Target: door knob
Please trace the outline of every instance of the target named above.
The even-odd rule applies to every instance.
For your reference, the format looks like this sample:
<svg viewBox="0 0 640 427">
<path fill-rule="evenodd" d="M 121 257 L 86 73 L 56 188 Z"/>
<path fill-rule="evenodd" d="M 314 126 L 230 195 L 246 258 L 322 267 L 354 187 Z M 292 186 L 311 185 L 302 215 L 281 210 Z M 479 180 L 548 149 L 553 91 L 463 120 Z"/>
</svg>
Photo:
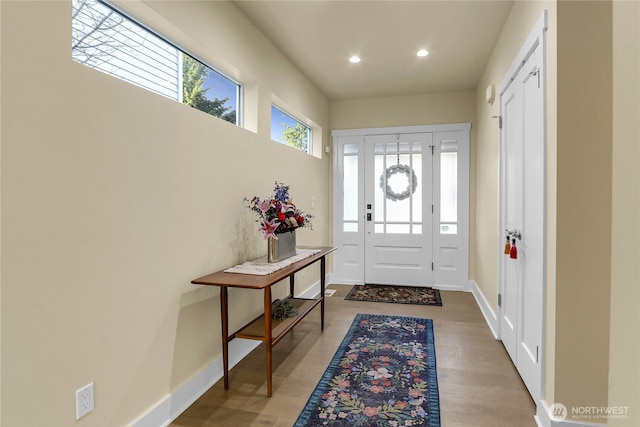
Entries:
<svg viewBox="0 0 640 427">
<path fill-rule="evenodd" d="M 518 240 L 522 240 L 522 235 L 520 230 L 513 228 L 515 229 L 511 230 L 506 229 L 505 232 L 506 230 L 507 240 L 509 237 L 513 238 L 517 238 Z"/>
</svg>

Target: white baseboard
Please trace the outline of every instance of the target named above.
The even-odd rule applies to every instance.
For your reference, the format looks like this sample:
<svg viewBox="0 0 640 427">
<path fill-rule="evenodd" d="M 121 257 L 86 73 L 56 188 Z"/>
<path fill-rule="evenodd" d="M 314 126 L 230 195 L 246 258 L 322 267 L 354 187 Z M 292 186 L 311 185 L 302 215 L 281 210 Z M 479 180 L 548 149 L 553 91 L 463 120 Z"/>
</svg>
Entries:
<svg viewBox="0 0 640 427">
<path fill-rule="evenodd" d="M 223 371 L 222 356 L 219 356 L 202 370 L 178 389 L 174 392 L 169 394 L 153 407 L 145 414 L 131 424 L 132 427 L 166 427 L 212 386 L 223 377 Z M 237 338 L 229 342 L 229 370 L 238 363 L 259 345 L 260 341 L 240 339 Z"/>
<path fill-rule="evenodd" d="M 446 285 L 434 284 L 432 288 L 437 289 L 443 291 L 464 291 L 464 290 L 463 286 Z"/>
<path fill-rule="evenodd" d="M 336 283 L 333 282 L 335 281 L 328 282 L 326 283 L 330 283 L 333 285 L 342 285 L 346 286 L 363 285 L 365 281 L 361 280 L 341 279 L 336 279 Z"/>
<path fill-rule="evenodd" d="M 166 427 L 172 422 L 219 380 L 223 378 L 223 369 L 222 356 L 220 355 L 197 374 L 176 390 L 166 396 L 135 421 L 130 424 L 131 427 Z M 231 369 L 252 351 L 260 345 L 260 341 L 235 338 L 229 342 L 229 369 Z M 299 295 L 303 298 L 313 298 L 320 294 L 320 281 L 318 281 Z M 330 284 L 330 275 L 327 275 L 326 283 Z"/>
<path fill-rule="evenodd" d="M 316 298 L 320 293 L 320 281 L 318 281 L 301 293 L 295 296 L 307 299 L 306 298 L 310 299 L 312 298 Z M 331 282 L 327 279 L 325 281 L 326 286 L 328 286 Z M 329 278 L 329 275 L 325 276 Z"/>
<path fill-rule="evenodd" d="M 471 287 L 471 291 L 492 333 L 495 339 L 499 339 L 498 326 L 498 320 L 496 315 L 492 308 L 475 281 L 471 279 L 470 283 Z"/>
</svg>

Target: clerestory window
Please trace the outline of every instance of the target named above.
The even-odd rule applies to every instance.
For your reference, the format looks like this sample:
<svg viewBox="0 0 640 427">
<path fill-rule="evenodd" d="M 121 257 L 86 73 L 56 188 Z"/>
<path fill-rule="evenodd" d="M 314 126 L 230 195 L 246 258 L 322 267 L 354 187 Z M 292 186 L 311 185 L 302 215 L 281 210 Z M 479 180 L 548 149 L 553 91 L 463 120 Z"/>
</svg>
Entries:
<svg viewBox="0 0 640 427">
<path fill-rule="evenodd" d="M 72 0 L 72 57 L 74 61 L 103 72 L 195 108 L 209 114 L 240 126 L 241 122 L 241 85 L 223 74 L 183 51 L 170 42 L 144 27 L 102 1 L 94 0 Z"/>
<path fill-rule="evenodd" d="M 300 121 L 276 106 L 272 104 L 271 111 L 271 139 L 305 152 L 310 154 L 312 147 L 311 143 L 312 137 L 312 129 Z"/>
</svg>

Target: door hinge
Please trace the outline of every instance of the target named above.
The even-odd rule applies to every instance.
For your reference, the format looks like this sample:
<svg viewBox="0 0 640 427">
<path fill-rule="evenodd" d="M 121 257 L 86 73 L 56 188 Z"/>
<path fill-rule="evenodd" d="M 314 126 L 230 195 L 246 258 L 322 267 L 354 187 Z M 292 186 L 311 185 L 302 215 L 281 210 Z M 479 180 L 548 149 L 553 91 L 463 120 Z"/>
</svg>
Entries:
<svg viewBox="0 0 640 427">
<path fill-rule="evenodd" d="M 434 264 L 432 261 L 431 266 L 431 270 L 434 271 Z"/>
<path fill-rule="evenodd" d="M 434 213 L 434 206 L 432 203 L 432 213 Z"/>
<path fill-rule="evenodd" d="M 430 145 L 429 147 L 431 150 L 432 157 L 434 154 L 434 147 L 435 147 L 434 145 Z"/>
<path fill-rule="evenodd" d="M 498 294 L 498 306 L 501 307 L 502 298 L 501 294 Z"/>
<path fill-rule="evenodd" d="M 493 115 L 495 116 L 491 116 L 491 118 L 497 118 L 499 122 L 499 127 L 501 130 L 503 126 L 503 122 L 502 117 L 501 115 Z"/>
<path fill-rule="evenodd" d="M 538 89 L 540 89 L 540 68 L 538 67 L 533 71 L 529 73 L 529 74 L 534 76 L 537 77 Z"/>
<path fill-rule="evenodd" d="M 536 363 L 539 363 L 539 346 L 536 346 Z"/>
</svg>

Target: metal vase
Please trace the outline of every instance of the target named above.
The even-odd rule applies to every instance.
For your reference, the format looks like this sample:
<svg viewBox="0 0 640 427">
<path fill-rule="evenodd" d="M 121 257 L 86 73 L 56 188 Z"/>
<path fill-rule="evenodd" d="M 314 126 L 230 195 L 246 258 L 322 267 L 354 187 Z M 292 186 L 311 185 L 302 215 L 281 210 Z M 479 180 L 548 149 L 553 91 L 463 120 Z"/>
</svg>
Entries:
<svg viewBox="0 0 640 427">
<path fill-rule="evenodd" d="M 281 261 L 296 254 L 296 234 L 294 229 L 293 231 L 277 234 L 277 239 L 270 237 L 268 239 L 268 252 L 267 256 L 269 264 Z"/>
</svg>

